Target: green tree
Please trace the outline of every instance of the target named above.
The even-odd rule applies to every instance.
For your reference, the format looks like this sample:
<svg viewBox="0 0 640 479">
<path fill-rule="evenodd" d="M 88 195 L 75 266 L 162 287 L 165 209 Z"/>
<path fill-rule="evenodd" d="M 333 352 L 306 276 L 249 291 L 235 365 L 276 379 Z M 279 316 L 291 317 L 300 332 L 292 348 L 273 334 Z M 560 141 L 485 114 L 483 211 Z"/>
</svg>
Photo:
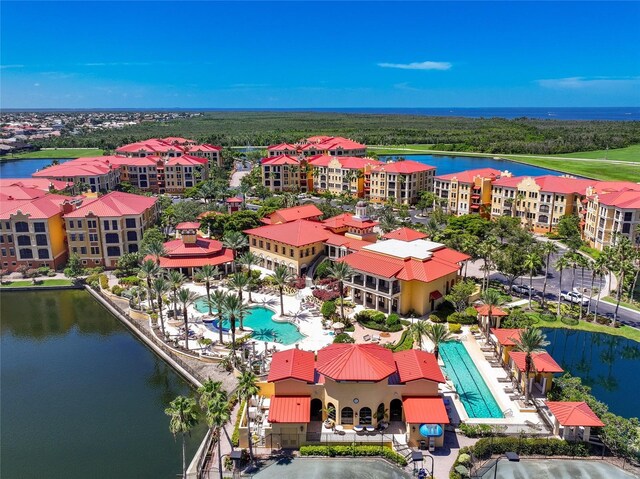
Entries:
<svg viewBox="0 0 640 479">
<path fill-rule="evenodd" d="M 338 282 L 340 299 L 341 318 L 344 322 L 345 318 L 344 311 L 344 282 L 350 279 L 354 273 L 353 269 L 345 262 L 333 262 L 328 269 L 328 277 Z"/>
<path fill-rule="evenodd" d="M 209 300 L 207 300 L 207 305 L 211 311 L 212 307 L 216 309 L 218 320 L 218 324 L 217 328 L 219 332 L 219 341 L 222 346 L 224 344 L 223 335 L 223 313 L 226 297 L 226 293 L 221 290 L 215 290 Z"/>
<path fill-rule="evenodd" d="M 487 328 L 487 333 L 489 333 L 490 328 L 496 327 L 493 323 L 493 313 L 494 309 L 500 306 L 503 302 L 503 297 L 501 293 L 493 288 L 490 288 L 482 293 L 481 298 L 484 304 L 488 306 L 488 310 L 487 315 L 488 319 Z"/>
<path fill-rule="evenodd" d="M 165 331 L 163 315 L 163 297 L 170 289 L 170 285 L 163 276 L 155 277 L 152 284 L 153 291 L 157 299 L 158 307 L 158 317 L 163 338 L 165 336 Z"/>
<path fill-rule="evenodd" d="M 123 277 L 136 275 L 139 269 L 140 263 L 142 259 L 142 255 L 138 252 L 132 253 L 126 253 L 121 256 L 117 261 L 116 266 L 116 273 Z"/>
<path fill-rule="evenodd" d="M 558 235 L 560 236 L 570 249 L 575 250 L 579 249 L 583 244 L 581 236 L 580 223 L 580 218 L 575 215 L 565 215 L 558 221 L 557 230 Z"/>
<path fill-rule="evenodd" d="M 189 334 L 188 313 L 188 307 L 194 303 L 198 297 L 196 293 L 186 288 L 181 288 L 177 293 L 177 300 L 181 303 L 184 323 L 185 347 L 186 350 L 189 351 L 188 338 Z"/>
<path fill-rule="evenodd" d="M 149 243 L 162 243 L 165 241 L 165 237 L 163 233 L 157 227 L 152 227 L 144 231 L 142 240 L 140 246 L 140 251 L 145 251 Z"/>
<path fill-rule="evenodd" d="M 178 314 L 177 307 L 177 291 L 186 283 L 187 279 L 185 275 L 181 273 L 178 269 L 171 269 L 166 272 L 166 277 L 172 292 L 172 298 L 173 304 L 174 318 L 177 318 Z"/>
<path fill-rule="evenodd" d="M 79 255 L 75 253 L 72 253 L 69 258 L 68 263 L 67 261 L 67 266 L 64 270 L 65 276 L 71 278 L 75 281 L 79 277 L 84 275 L 84 269 L 81 263 Z"/>
<path fill-rule="evenodd" d="M 231 249 L 233 253 L 234 262 L 233 265 L 234 271 L 236 271 L 235 259 L 238 254 L 238 252 L 248 246 L 248 241 L 246 237 L 243 233 L 233 231 L 231 232 L 225 233 L 222 242 L 225 247 Z"/>
<path fill-rule="evenodd" d="M 237 260 L 238 263 L 247 269 L 247 273 L 250 283 L 248 286 L 248 300 L 251 304 L 252 300 L 252 288 L 254 284 L 252 280 L 253 280 L 252 271 L 251 267 L 256 264 L 257 264 L 259 259 L 257 255 L 250 251 L 247 251 L 240 256 Z"/>
<path fill-rule="evenodd" d="M 423 337 L 427 334 L 428 326 L 429 326 L 427 322 L 423 320 L 418 320 L 412 323 L 410 327 L 410 331 L 413 336 L 415 340 L 419 345 L 419 349 L 422 350 L 422 341 Z"/>
<path fill-rule="evenodd" d="M 146 243 L 141 250 L 142 255 L 149 256 L 153 257 L 156 264 L 160 267 L 160 258 L 166 254 L 166 250 L 163 242 L 155 239 Z"/>
<path fill-rule="evenodd" d="M 278 288 L 280 300 L 281 311 L 281 315 L 284 316 L 283 292 L 286 285 L 291 282 L 292 276 L 290 272 L 288 267 L 284 265 L 279 265 L 275 267 L 274 273 L 270 275 L 273 284 Z"/>
<path fill-rule="evenodd" d="M 235 323 L 238 318 L 243 317 L 249 312 L 248 305 L 244 304 L 237 294 L 230 293 L 225 296 L 223 311 L 225 316 L 229 319 L 232 339 L 232 350 L 234 361 L 236 360 L 236 352 L 235 335 L 236 327 Z"/>
<path fill-rule="evenodd" d="M 459 281 L 451 288 L 450 293 L 445 296 L 444 299 L 450 302 L 459 313 L 463 312 L 468 307 L 469 301 L 469 297 L 475 292 L 475 284 L 473 281 L 465 280 L 463 281 Z"/>
<path fill-rule="evenodd" d="M 153 298 L 153 293 L 152 282 L 153 278 L 157 276 L 159 272 L 159 268 L 153 260 L 149 259 L 144 261 L 141 266 L 138 273 L 138 277 L 141 279 L 146 280 L 149 305 L 152 311 L 155 312 Z"/>
<path fill-rule="evenodd" d="M 257 378 L 251 370 L 246 369 L 242 371 L 238 381 L 237 393 L 240 398 L 248 403 L 253 396 L 257 395 L 260 389 L 257 384 Z M 252 443 L 251 420 L 247 413 L 247 430 L 249 449 L 249 454 L 251 463 L 255 462 L 254 461 Z"/>
<path fill-rule="evenodd" d="M 169 428 L 175 439 L 178 433 L 182 435 L 182 467 L 183 477 L 186 477 L 186 472 L 187 468 L 186 461 L 186 447 L 185 436 L 191 432 L 198 423 L 198 414 L 195 399 L 182 396 L 178 396 L 170 403 L 169 407 L 165 409 L 165 414 L 170 417 L 170 421 Z"/>
<path fill-rule="evenodd" d="M 515 344 L 514 349 L 516 351 L 520 351 L 525 353 L 525 394 L 528 400 L 530 400 L 531 393 L 529 384 L 530 382 L 530 375 L 534 368 L 532 354 L 544 351 L 544 347 L 550 344 L 546 339 L 546 337 L 539 328 L 529 327 L 520 332 L 520 338 L 514 338 L 512 339 Z"/>
<path fill-rule="evenodd" d="M 215 266 L 209 264 L 205 265 L 196 272 L 195 277 L 196 281 L 204 282 L 206 291 L 207 302 L 209 310 L 209 315 L 212 315 L 212 312 L 210 304 L 211 292 L 211 283 L 214 279 L 220 275 L 219 269 Z"/>
<path fill-rule="evenodd" d="M 528 292 L 529 309 L 531 309 L 532 297 L 532 283 L 534 274 L 542 267 L 543 261 L 538 251 L 535 249 L 526 253 L 525 260 L 523 266 L 529 274 L 529 294 Z"/>
<path fill-rule="evenodd" d="M 228 397 L 225 391 L 221 390 L 208 401 L 204 407 L 205 413 L 205 419 L 213 437 L 217 440 L 217 449 L 219 478 L 223 479 L 222 456 L 221 449 L 222 431 L 224 427 L 230 420 L 231 414 Z"/>
<path fill-rule="evenodd" d="M 428 338 L 434 343 L 434 354 L 437 361 L 439 354 L 439 347 L 440 343 L 445 342 L 451 339 L 451 334 L 445 324 L 429 324 L 426 329 L 425 333 Z"/>
<path fill-rule="evenodd" d="M 570 266 L 570 253 L 565 253 L 556 260 L 555 267 L 559 272 L 559 286 L 558 284 L 559 291 L 562 290 L 562 281 L 563 271 Z M 560 318 L 560 311 L 561 299 L 562 298 L 558 297 L 557 312 L 557 317 Z"/>
<path fill-rule="evenodd" d="M 557 246 L 553 241 L 547 241 L 542 243 L 540 249 L 541 254 L 545 256 L 545 275 L 542 292 L 542 306 L 544 307 L 546 300 L 546 293 L 549 271 L 551 260 L 551 255 L 558 254 L 559 250 Z"/>
<path fill-rule="evenodd" d="M 243 301 L 243 288 L 250 286 L 250 278 L 248 274 L 244 272 L 238 272 L 231 275 L 228 279 L 228 283 L 231 288 L 237 291 L 238 296 L 241 302 Z M 244 332 L 243 320 L 244 318 L 242 314 L 239 317 L 240 326 L 240 330 Z"/>
<path fill-rule="evenodd" d="M 594 284 L 596 276 L 602 281 L 607 269 L 607 265 L 606 258 L 600 255 L 593 262 L 591 267 L 592 273 L 591 292 L 589 300 L 591 301 L 593 294 L 594 288 Z M 593 320 L 595 321 L 597 317 L 601 294 L 601 290 L 600 288 L 596 297 L 596 304 L 594 310 L 594 315 Z M 589 303 L 589 311 L 591 303 Z"/>
</svg>

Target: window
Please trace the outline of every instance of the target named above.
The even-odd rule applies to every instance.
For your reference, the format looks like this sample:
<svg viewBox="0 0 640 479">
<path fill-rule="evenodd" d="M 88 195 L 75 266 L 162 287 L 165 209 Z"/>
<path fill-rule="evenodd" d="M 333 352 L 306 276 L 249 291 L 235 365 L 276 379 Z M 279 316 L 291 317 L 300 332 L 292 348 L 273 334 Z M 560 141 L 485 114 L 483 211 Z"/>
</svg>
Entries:
<svg viewBox="0 0 640 479">
<path fill-rule="evenodd" d="M 77 234 L 74 233 L 70 234 L 70 241 L 74 242 L 75 240 L 76 242 L 76 235 Z"/>
<path fill-rule="evenodd" d="M 16 222 L 15 225 L 15 231 L 18 232 L 29 232 L 28 223 L 26 222 Z"/>
<path fill-rule="evenodd" d="M 82 255 L 86 255 L 87 251 L 87 248 L 83 246 L 83 247 L 80 248 L 80 252 Z"/>
<path fill-rule="evenodd" d="M 31 245 L 31 241 L 29 236 L 23 235 L 21 235 L 17 237 L 17 242 L 19 246 L 29 246 Z"/>
<path fill-rule="evenodd" d="M 38 259 L 49 259 L 49 253 L 48 249 L 38 249 Z"/>
<path fill-rule="evenodd" d="M 15 252 L 14 248 L 10 248 L 9 251 L 9 255 L 11 256 L 15 256 Z"/>
<path fill-rule="evenodd" d="M 36 237 L 36 245 L 40 246 L 44 246 L 48 245 L 48 240 L 47 235 L 43 234 L 37 234 Z"/>
<path fill-rule="evenodd" d="M 32 250 L 27 248 L 24 248 L 19 250 L 21 259 L 31 259 L 33 258 L 33 254 Z"/>
<path fill-rule="evenodd" d="M 290 255 L 293 259 L 294 255 L 294 250 L 292 249 L 290 249 Z"/>
<path fill-rule="evenodd" d="M 46 226 L 44 222 L 38 222 L 34 223 L 34 232 L 39 232 L 41 233 L 46 231 Z"/>
<path fill-rule="evenodd" d="M 80 241 L 84 241 L 85 239 L 85 237 L 83 233 L 79 233 L 81 234 L 78 234 L 78 240 Z"/>
<path fill-rule="evenodd" d="M 114 230 L 118 230 L 118 221 L 116 220 L 112 220 L 112 229 Z"/>
<path fill-rule="evenodd" d="M 1 255 L 3 256 L 7 256 L 7 252 L 6 248 L 2 248 L 1 251 Z"/>
<path fill-rule="evenodd" d="M 74 228 L 74 222 L 73 220 L 69 220 L 69 228 L 72 229 Z"/>
<path fill-rule="evenodd" d="M 105 236 L 106 243 L 111 243 L 111 244 L 120 242 L 119 237 L 120 236 L 116 233 L 107 233 Z"/>
<path fill-rule="evenodd" d="M 125 220 L 126 224 L 126 228 L 135 228 L 136 226 L 136 219 L 134 218 L 128 218 Z"/>
<path fill-rule="evenodd" d="M 77 226 L 78 228 L 82 228 L 82 220 L 78 220 L 77 222 Z"/>
<path fill-rule="evenodd" d="M 92 255 L 98 255 L 100 254 L 100 250 L 99 247 L 91 247 L 90 250 Z"/>
<path fill-rule="evenodd" d="M 349 407 L 346 407 L 342 409 L 341 414 L 341 424 L 345 425 L 352 425 L 353 423 L 353 409 Z"/>
<path fill-rule="evenodd" d="M 110 225 L 108 220 L 104 220 L 103 222 L 104 228 L 105 230 L 109 230 L 110 229 Z"/>
<path fill-rule="evenodd" d="M 372 423 L 372 412 L 370 408 L 368 407 L 364 407 L 360 409 L 359 416 L 359 424 L 366 425 L 371 425 Z"/>
<path fill-rule="evenodd" d="M 136 231 L 128 231 L 127 234 L 127 240 L 130 241 L 137 241 L 137 235 Z"/>
<path fill-rule="evenodd" d="M 136 244 L 132 244 L 128 245 L 128 251 L 129 253 L 133 253 L 138 252 L 138 245 Z"/>
<path fill-rule="evenodd" d="M 97 242 L 98 240 L 98 235 L 94 233 L 90 233 L 89 236 L 89 241 L 92 242 Z"/>
<path fill-rule="evenodd" d="M 93 229 L 97 227 L 96 220 L 88 220 L 87 223 L 89 228 Z"/>
<path fill-rule="evenodd" d="M 0 235 L 0 243 L 4 243 L 4 236 L 2 235 Z"/>
<path fill-rule="evenodd" d="M 110 246 L 108 247 L 107 248 L 107 255 L 110 256 L 119 256 L 121 255 L 120 251 L 120 247 L 114 246 Z"/>
</svg>

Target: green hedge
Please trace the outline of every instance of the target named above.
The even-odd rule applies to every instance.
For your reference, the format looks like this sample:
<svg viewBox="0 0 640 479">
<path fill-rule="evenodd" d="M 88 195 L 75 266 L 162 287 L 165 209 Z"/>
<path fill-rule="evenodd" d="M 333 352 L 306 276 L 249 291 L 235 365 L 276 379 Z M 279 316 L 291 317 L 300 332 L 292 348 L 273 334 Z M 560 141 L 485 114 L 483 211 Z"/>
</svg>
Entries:
<svg viewBox="0 0 640 479">
<path fill-rule="evenodd" d="M 393 352 L 397 352 L 405 350 L 411 349 L 413 345 L 414 339 L 409 329 L 402 332 L 402 334 L 400 338 L 396 344 L 388 346 Z"/>
<path fill-rule="evenodd" d="M 237 413 L 234 429 L 232 434 L 231 441 L 234 447 L 238 447 L 239 443 L 239 431 L 241 416 L 246 404 L 246 400 L 243 400 L 240 405 L 239 409 Z"/>
<path fill-rule="evenodd" d="M 364 327 L 375 330 L 385 332 L 397 332 L 402 330 L 403 328 L 402 324 L 395 324 L 391 326 L 387 326 L 386 324 L 382 324 L 372 321 L 360 321 L 360 324 Z"/>
<path fill-rule="evenodd" d="M 528 456 L 532 455 L 553 456 L 574 456 L 585 457 L 590 455 L 590 449 L 587 443 L 568 442 L 560 439 L 551 439 L 529 438 L 521 439 L 517 437 L 500 437 L 496 438 L 485 438 L 478 440 L 472 448 L 474 454 L 477 458 L 485 460 L 496 454 L 503 454 L 509 451 L 513 451 L 521 455 Z"/>
<path fill-rule="evenodd" d="M 407 465 L 407 460 L 401 455 L 395 452 L 389 447 L 384 446 L 366 445 L 304 445 L 300 447 L 300 456 L 321 456 L 338 457 L 343 456 L 348 457 L 381 456 L 403 467 Z"/>
</svg>

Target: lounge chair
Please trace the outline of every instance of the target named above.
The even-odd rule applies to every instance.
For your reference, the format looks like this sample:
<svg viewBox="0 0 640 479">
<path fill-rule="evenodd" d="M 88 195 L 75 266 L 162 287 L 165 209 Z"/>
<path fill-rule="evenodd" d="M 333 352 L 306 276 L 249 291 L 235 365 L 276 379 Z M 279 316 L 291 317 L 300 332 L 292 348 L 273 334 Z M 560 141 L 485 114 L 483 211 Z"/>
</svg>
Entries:
<svg viewBox="0 0 640 479">
<path fill-rule="evenodd" d="M 380 335 L 376 334 L 375 333 L 372 337 L 372 340 L 375 341 L 379 342 L 381 340 Z"/>
<path fill-rule="evenodd" d="M 368 334 L 366 335 L 364 335 L 363 338 L 364 341 L 369 341 L 371 340 L 371 336 Z"/>
</svg>

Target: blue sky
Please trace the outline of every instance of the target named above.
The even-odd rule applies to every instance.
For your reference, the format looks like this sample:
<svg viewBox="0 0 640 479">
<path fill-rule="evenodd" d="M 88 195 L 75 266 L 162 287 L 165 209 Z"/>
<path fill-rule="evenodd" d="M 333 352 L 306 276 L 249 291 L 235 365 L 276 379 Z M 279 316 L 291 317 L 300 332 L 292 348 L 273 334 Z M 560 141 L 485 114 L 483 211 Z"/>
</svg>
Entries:
<svg viewBox="0 0 640 479">
<path fill-rule="evenodd" d="M 405 2 L 234 2 L 12 2 L 2 1 L 0 99 L 3 108 L 179 107 L 192 108 L 417 107 L 557 106 L 640 106 L 640 2 Z"/>
</svg>

